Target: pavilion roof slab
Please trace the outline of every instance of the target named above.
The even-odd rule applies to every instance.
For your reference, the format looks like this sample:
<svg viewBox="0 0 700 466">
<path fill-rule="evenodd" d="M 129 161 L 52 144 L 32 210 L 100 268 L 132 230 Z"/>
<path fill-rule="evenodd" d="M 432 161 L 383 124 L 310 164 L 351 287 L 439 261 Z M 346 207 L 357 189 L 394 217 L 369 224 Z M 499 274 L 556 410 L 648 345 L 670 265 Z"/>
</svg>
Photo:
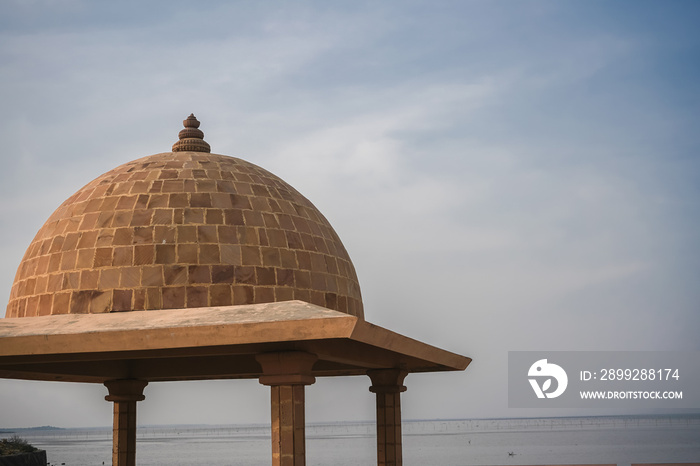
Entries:
<svg viewBox="0 0 700 466">
<path fill-rule="evenodd" d="M 413 372 L 464 370 L 470 359 L 404 336 L 344 313 L 299 301 L 234 306 L 75 315 L 56 315 L 27 318 L 0 319 L 0 378 L 98 382 L 118 378 L 138 378 L 153 381 L 260 377 L 261 369 L 255 359 L 256 354 L 274 351 L 308 351 L 320 357 L 313 370 L 315 376 L 328 376 L 364 374 L 368 369 L 402 367 Z"/>
</svg>

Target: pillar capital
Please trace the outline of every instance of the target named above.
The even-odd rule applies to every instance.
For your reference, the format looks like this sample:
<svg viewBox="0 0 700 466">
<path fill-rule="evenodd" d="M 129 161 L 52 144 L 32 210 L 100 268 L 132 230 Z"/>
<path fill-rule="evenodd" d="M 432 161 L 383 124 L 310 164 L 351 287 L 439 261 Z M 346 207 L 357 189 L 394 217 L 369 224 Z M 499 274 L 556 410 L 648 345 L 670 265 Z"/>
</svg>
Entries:
<svg viewBox="0 0 700 466">
<path fill-rule="evenodd" d="M 407 389 L 403 384 L 404 379 L 408 375 L 408 371 L 400 368 L 392 368 L 390 369 L 382 369 L 368 370 L 367 373 L 371 380 L 372 384 L 369 388 L 370 391 L 374 393 L 398 393 L 403 392 Z"/>
<path fill-rule="evenodd" d="M 113 402 L 113 433 L 112 466 L 136 466 L 136 432 L 137 428 L 136 415 L 136 403 L 145 399 L 143 392 L 148 382 L 144 380 L 130 379 L 118 379 L 103 382 L 110 393 L 104 399 Z"/>
<path fill-rule="evenodd" d="M 261 366 L 263 373 L 259 378 L 259 382 L 264 385 L 272 386 L 281 385 L 312 385 L 315 381 L 315 377 L 311 374 L 311 370 L 318 357 L 314 354 L 298 351 L 291 351 L 287 352 L 279 352 L 263 353 L 256 355 L 256 359 Z"/>
<path fill-rule="evenodd" d="M 372 386 L 368 389 L 376 395 L 377 431 L 377 465 L 382 466 L 402 466 L 401 407 L 400 394 L 407 389 L 402 383 L 409 371 L 401 368 L 370 370 L 366 372 L 372 382 Z"/>
<path fill-rule="evenodd" d="M 107 388 L 109 392 L 109 395 L 105 396 L 105 400 L 114 402 L 131 401 L 142 401 L 146 398 L 143 394 L 144 389 L 148 384 L 148 382 L 144 380 L 130 379 L 119 379 L 117 380 L 113 380 L 105 381 L 104 384 Z"/>
<path fill-rule="evenodd" d="M 255 356 L 262 368 L 262 375 L 258 378 L 261 384 L 270 386 L 271 392 L 271 426 L 272 466 L 305 466 L 305 385 L 313 384 L 316 380 L 312 374 L 312 367 L 318 358 L 314 354 L 298 351 L 262 353 Z"/>
</svg>

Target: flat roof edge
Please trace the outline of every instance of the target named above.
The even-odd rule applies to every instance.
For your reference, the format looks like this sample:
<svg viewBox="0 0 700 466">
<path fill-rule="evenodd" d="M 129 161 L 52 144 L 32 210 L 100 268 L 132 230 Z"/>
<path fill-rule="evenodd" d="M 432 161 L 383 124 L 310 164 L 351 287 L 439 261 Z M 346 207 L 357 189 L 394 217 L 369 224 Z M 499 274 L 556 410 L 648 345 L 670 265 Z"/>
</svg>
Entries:
<svg viewBox="0 0 700 466">
<path fill-rule="evenodd" d="M 10 319 L 15 326 L 0 321 L 0 357 L 27 355 L 160 350 L 214 346 L 246 345 L 247 344 L 302 341 L 313 339 L 342 338 L 350 335 L 358 318 L 353 316 L 299 301 L 226 307 L 177 310 L 147 311 L 73 316 L 49 316 L 56 319 L 45 319 L 34 325 L 23 326 L 24 319 L 32 321 L 41 317 Z"/>
<path fill-rule="evenodd" d="M 366 321 L 358 321 L 355 326 L 351 339 L 400 353 L 405 355 L 414 357 L 428 361 L 440 366 L 444 366 L 444 370 L 452 370 L 461 371 L 466 369 L 473 359 L 431 345 L 384 328 Z"/>
<path fill-rule="evenodd" d="M 89 370 L 74 365 L 81 361 L 113 361 L 111 367 L 137 360 L 161 360 L 173 358 L 181 362 L 191 357 L 205 358 L 213 364 L 224 364 L 222 356 L 245 355 L 248 359 L 259 353 L 270 351 L 307 351 L 315 353 L 326 363 L 325 370 L 330 373 L 341 373 L 376 368 L 404 367 L 411 372 L 461 371 L 467 368 L 472 359 L 413 339 L 347 314 L 298 301 L 199 309 L 127 312 L 115 314 L 57 316 L 7 319 L 0 320 L 0 374 L 14 378 L 22 373 L 31 378 L 40 378 L 42 373 L 51 374 L 55 371 L 63 371 L 71 377 L 93 377 Z M 231 374 L 213 368 L 210 375 Z M 172 366 L 173 375 L 182 369 Z M 101 369 L 93 367 L 95 378 Z"/>
</svg>

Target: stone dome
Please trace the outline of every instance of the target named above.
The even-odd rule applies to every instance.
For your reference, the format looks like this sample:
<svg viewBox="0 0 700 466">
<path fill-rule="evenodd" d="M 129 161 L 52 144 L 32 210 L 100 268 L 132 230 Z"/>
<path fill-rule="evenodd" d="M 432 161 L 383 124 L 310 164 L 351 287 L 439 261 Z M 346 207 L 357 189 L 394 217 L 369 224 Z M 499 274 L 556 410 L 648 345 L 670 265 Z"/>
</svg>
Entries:
<svg viewBox="0 0 700 466">
<path fill-rule="evenodd" d="M 360 289 L 353 265 L 340 239 L 327 220 L 312 203 L 279 177 L 251 163 L 237 158 L 210 153 L 196 119 L 190 115 L 172 151 L 148 156 L 122 165 L 98 177 L 71 196 L 52 214 L 33 239 L 20 264 L 12 287 L 6 317 L 26 317 L 59 314 L 76 314 L 180 308 L 194 308 L 300 300 L 364 318 Z"/>
</svg>

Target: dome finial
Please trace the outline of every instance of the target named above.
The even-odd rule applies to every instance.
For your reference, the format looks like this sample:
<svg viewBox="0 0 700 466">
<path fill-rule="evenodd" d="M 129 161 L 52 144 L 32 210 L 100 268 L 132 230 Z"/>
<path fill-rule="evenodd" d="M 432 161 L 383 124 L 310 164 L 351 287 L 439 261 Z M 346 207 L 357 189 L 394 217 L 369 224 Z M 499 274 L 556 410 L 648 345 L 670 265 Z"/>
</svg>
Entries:
<svg viewBox="0 0 700 466">
<path fill-rule="evenodd" d="M 172 146 L 172 152 L 186 151 L 199 152 L 205 152 L 209 153 L 211 149 L 208 143 L 203 140 L 204 134 L 201 130 L 199 130 L 200 123 L 192 113 L 183 122 L 184 129 L 179 132 L 179 140 Z"/>
</svg>

